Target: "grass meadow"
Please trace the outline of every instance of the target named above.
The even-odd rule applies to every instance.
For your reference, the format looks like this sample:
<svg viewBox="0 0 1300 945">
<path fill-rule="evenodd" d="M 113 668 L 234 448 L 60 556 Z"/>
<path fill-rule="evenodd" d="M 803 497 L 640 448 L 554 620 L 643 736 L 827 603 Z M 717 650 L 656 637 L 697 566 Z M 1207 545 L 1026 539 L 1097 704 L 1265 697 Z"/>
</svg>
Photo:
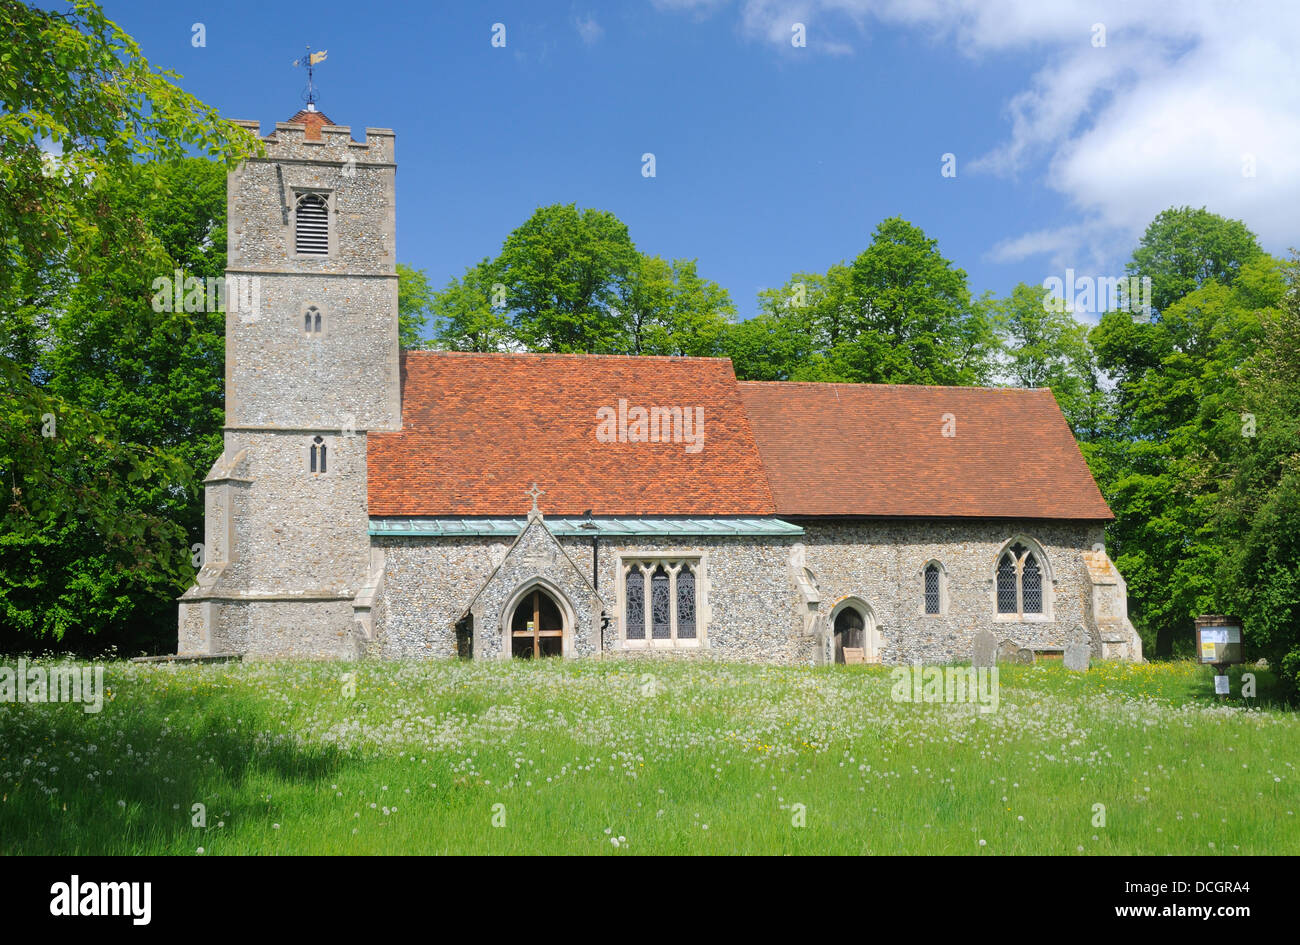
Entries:
<svg viewBox="0 0 1300 945">
<path fill-rule="evenodd" d="M 103 711 L 89 715 L 80 704 L 0 703 L 0 851 L 7 854 L 969 854 L 1300 854 L 1300 715 L 1269 702 L 1270 675 L 1255 669 L 1260 699 L 1214 701 L 1210 670 L 1187 663 L 1095 665 L 1087 674 L 1071 674 L 1058 663 L 1000 667 L 998 711 L 983 713 L 973 704 L 895 702 L 890 667 L 781 667 L 689 662 L 547 660 L 535 663 L 407 662 L 259 662 L 198 665 L 106 663 Z"/>
</svg>

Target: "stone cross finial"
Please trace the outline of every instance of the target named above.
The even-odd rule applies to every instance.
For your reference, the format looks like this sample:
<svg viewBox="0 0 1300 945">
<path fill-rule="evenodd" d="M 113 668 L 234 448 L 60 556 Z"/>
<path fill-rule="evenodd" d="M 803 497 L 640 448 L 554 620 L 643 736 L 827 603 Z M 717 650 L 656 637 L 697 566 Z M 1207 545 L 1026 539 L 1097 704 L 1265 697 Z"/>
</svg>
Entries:
<svg viewBox="0 0 1300 945">
<path fill-rule="evenodd" d="M 544 493 L 544 490 L 540 490 L 537 483 L 533 482 L 530 489 L 525 492 L 532 497 L 532 507 L 531 511 L 535 513 L 539 512 L 538 503 L 538 497 Z"/>
</svg>

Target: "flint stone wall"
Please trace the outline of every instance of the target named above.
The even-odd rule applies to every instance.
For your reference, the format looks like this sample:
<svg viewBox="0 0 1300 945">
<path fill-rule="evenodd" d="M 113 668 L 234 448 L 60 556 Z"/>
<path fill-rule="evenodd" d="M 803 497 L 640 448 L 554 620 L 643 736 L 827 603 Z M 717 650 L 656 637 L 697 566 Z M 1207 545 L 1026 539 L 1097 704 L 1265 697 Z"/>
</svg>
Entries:
<svg viewBox="0 0 1300 945">
<path fill-rule="evenodd" d="M 675 655 L 702 655 L 731 660 L 795 663 L 830 660 L 830 617 L 838 602 L 851 597 L 866 603 L 877 626 L 884 663 L 968 661 L 975 633 L 982 628 L 1032 649 L 1062 650 L 1075 624 L 1091 625 L 1088 601 L 1091 587 L 1081 553 L 1101 541 L 1101 525 L 1023 522 L 814 524 L 805 522 L 805 535 L 797 538 L 728 538 L 684 539 L 670 544 L 610 539 L 600 540 L 596 587 L 612 619 L 605 633 L 604 650 L 642 654 L 622 646 L 622 601 L 617 582 L 621 555 L 671 558 L 698 557 L 701 564 L 697 585 L 703 645 L 699 650 L 673 651 Z M 499 540 L 484 538 L 383 538 L 373 539 L 386 549 L 382 620 L 376 616 L 377 650 L 387 657 L 447 657 L 455 655 L 455 624 L 507 550 Z M 1021 534 L 1035 540 L 1045 553 L 1050 581 L 1050 616 L 1045 619 L 1005 619 L 996 614 L 993 578 L 997 553 L 1008 540 Z M 806 605 L 791 574 L 791 554 L 801 543 L 806 565 L 818 581 L 823 637 L 807 630 Z M 927 561 L 938 560 L 945 568 L 945 613 L 925 616 L 921 572 Z M 574 566 L 591 576 L 592 550 L 589 538 L 558 538 Z M 498 631 L 503 615 L 488 605 L 476 620 L 475 634 Z M 485 647 L 480 642 L 475 656 L 488 657 L 501 653 L 497 641 Z M 518 571 L 520 583 L 547 570 Z M 573 611 L 586 614 L 585 602 L 572 599 Z"/>
</svg>

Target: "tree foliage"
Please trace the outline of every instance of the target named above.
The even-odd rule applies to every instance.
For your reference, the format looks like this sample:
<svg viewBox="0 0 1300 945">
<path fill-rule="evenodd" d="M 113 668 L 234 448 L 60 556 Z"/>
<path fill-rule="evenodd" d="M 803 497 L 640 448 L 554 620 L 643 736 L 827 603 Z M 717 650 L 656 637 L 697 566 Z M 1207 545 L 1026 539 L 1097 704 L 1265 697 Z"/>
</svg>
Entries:
<svg viewBox="0 0 1300 945">
<path fill-rule="evenodd" d="M 900 218 L 889 218 L 877 226 L 871 244 L 849 264 L 833 264 L 825 274 L 797 273 L 781 288 L 760 293 L 760 314 L 754 325 L 737 326 L 727 343 L 739 376 L 750 379 L 937 384 L 978 384 L 990 378 L 994 340 L 988 318 L 970 297 L 964 272 L 938 253 L 937 244 L 919 228 Z M 767 343 L 760 337 L 765 331 L 773 336 Z"/>
<path fill-rule="evenodd" d="M 189 557 L 186 505 L 194 466 L 212 447 L 204 432 L 220 426 L 221 341 L 202 320 L 156 316 L 149 305 L 151 279 L 180 267 L 186 274 L 224 265 L 224 200 L 221 185 L 175 163 L 191 151 L 235 162 L 256 147 L 255 139 L 170 83 L 174 75 L 154 70 L 136 44 L 88 0 L 74 0 L 68 13 L 51 13 L 9 0 L 0 0 L 0 159 L 0 474 L 6 500 L 0 508 L 0 620 L 30 639 L 76 639 L 109 629 L 122 633 L 184 585 Z M 218 195 L 220 225 L 205 201 Z"/>
<path fill-rule="evenodd" d="M 1225 285 L 1233 283 L 1242 266 L 1260 255 L 1262 251 L 1253 233 L 1240 221 L 1226 219 L 1203 208 L 1180 207 L 1162 211 L 1147 228 L 1127 268 L 1129 274 L 1152 279 L 1152 307 L 1162 313 L 1169 305 L 1210 281 Z"/>
<path fill-rule="evenodd" d="M 666 260 L 638 252 L 624 224 L 610 212 L 579 208 L 570 204 L 542 207 L 506 237 L 499 255 L 480 261 L 433 296 L 436 346 L 463 351 L 535 351 L 557 353 L 663 354 L 709 356 L 719 354 L 735 310 L 724 288 L 699 275 L 695 260 Z"/>
</svg>

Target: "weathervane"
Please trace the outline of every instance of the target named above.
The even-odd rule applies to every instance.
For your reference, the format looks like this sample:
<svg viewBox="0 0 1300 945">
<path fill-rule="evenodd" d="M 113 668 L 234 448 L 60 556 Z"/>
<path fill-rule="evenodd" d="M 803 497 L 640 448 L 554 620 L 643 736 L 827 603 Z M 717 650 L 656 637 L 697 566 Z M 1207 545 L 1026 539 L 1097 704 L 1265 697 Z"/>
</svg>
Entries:
<svg viewBox="0 0 1300 945">
<path fill-rule="evenodd" d="M 303 96 L 309 111 L 315 111 L 316 93 L 314 82 L 313 70 L 315 65 L 325 60 L 327 56 L 327 49 L 312 54 L 309 44 L 306 48 L 307 52 L 305 56 L 293 61 L 292 66 L 297 67 L 305 65 L 308 72 L 308 82 L 306 90 Z"/>
</svg>

